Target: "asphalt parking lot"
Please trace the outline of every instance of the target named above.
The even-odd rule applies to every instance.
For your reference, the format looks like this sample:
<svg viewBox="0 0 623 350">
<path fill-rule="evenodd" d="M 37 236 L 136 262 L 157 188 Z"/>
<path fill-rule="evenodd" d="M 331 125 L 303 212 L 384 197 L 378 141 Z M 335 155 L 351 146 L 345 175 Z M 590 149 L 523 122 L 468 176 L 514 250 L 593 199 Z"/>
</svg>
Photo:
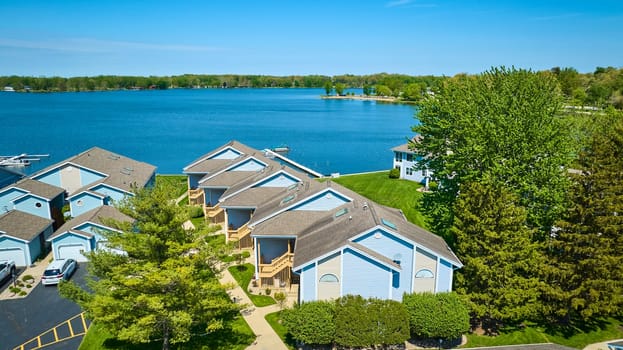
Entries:
<svg viewBox="0 0 623 350">
<path fill-rule="evenodd" d="M 80 313 L 81 309 L 78 305 L 60 296 L 56 286 L 45 287 L 39 282 L 29 295 L 25 298 L 12 300 L 0 300 L 0 350 L 11 349 L 24 343 L 55 326 Z M 70 279 L 84 287 L 84 276 L 86 272 L 86 265 L 82 263 Z M 71 341 L 61 343 L 57 345 L 46 347 L 46 349 L 77 349 L 81 339 L 77 338 Z M 6 288 L 6 285 L 11 283 L 6 281 L 2 283 L 2 288 Z"/>
</svg>

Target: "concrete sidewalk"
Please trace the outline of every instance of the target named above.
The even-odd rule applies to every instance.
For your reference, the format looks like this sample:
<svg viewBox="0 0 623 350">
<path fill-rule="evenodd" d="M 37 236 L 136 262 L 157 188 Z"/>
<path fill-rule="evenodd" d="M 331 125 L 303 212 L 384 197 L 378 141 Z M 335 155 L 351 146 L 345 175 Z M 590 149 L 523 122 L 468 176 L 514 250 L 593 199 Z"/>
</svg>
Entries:
<svg viewBox="0 0 623 350">
<path fill-rule="evenodd" d="M 237 286 L 229 292 L 230 296 L 236 300 L 236 302 L 248 306 L 240 312 L 257 337 L 254 343 L 246 348 L 249 350 L 289 350 L 286 346 L 264 318 L 267 314 L 279 311 L 278 305 L 271 305 L 264 307 L 256 308 L 241 287 L 237 285 L 236 281 L 226 268 L 224 269 L 220 281 L 223 284 L 233 284 Z"/>
</svg>

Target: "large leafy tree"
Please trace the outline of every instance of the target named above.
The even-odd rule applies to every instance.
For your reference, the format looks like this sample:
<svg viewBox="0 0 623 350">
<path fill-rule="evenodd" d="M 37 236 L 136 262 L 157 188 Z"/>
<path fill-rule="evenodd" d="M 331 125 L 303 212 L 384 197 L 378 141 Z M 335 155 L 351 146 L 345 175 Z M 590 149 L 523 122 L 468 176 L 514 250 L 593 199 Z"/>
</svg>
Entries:
<svg viewBox="0 0 623 350">
<path fill-rule="evenodd" d="M 104 326 L 118 339 L 136 343 L 162 342 L 162 349 L 169 349 L 171 344 L 188 342 L 195 335 L 205 336 L 226 326 L 239 310 L 229 299 L 224 286 L 220 285 L 218 277 L 217 253 L 206 242 L 202 233 L 182 229 L 182 223 L 186 218 L 186 212 L 169 200 L 167 190 L 159 187 L 152 190 L 141 190 L 118 206 L 121 211 L 135 219 L 133 224 L 111 222 L 124 232 L 107 234 L 110 247 L 122 250 L 127 254 L 116 254 L 102 249 L 90 254 L 88 292 L 72 283 L 62 284 L 60 289 L 62 294 L 77 302 L 94 322 Z"/>
<path fill-rule="evenodd" d="M 481 322 L 483 327 L 488 330 L 496 330 L 501 323 L 515 323 L 530 319 L 535 319 L 540 309 L 540 296 L 541 284 L 538 271 L 542 268 L 544 261 L 540 244 L 533 240 L 534 231 L 526 226 L 526 210 L 518 204 L 518 198 L 499 184 L 485 183 L 471 183 L 462 185 L 460 194 L 456 204 L 453 232 L 456 236 L 457 253 L 464 263 L 464 267 L 457 271 L 455 282 L 457 292 L 466 296 L 470 303 L 473 316 Z"/>
<path fill-rule="evenodd" d="M 591 318 L 614 314 L 623 308 L 623 256 L 621 252 L 623 247 L 623 114 L 610 109 L 609 115 L 596 118 L 602 125 L 596 132 L 592 133 L 591 141 L 579 155 L 579 167 L 581 171 L 570 174 L 573 180 L 573 186 L 570 192 L 571 204 L 566 218 L 557 223 L 557 228 L 553 231 L 549 252 L 551 256 L 552 265 L 548 271 L 548 288 L 545 297 L 547 314 L 563 321 L 585 321 Z"/>
<path fill-rule="evenodd" d="M 519 195 L 520 203 L 528 209 L 528 220 L 531 226 L 541 228 L 544 233 L 564 209 L 563 202 L 566 185 L 563 166 L 567 165 L 571 153 L 567 133 L 557 114 L 561 105 L 561 96 L 556 79 L 550 72 L 537 73 L 532 71 L 502 68 L 495 68 L 476 76 L 460 75 L 442 82 L 434 94 L 421 102 L 417 118 L 421 122 L 412 129 L 423 137 L 412 146 L 423 159 L 419 164 L 419 168 L 432 170 L 438 185 L 431 194 L 425 196 L 425 206 L 433 220 L 431 228 L 451 241 L 450 229 L 453 219 L 452 208 L 459 192 L 460 184 L 480 181 L 487 174 Z"/>
</svg>

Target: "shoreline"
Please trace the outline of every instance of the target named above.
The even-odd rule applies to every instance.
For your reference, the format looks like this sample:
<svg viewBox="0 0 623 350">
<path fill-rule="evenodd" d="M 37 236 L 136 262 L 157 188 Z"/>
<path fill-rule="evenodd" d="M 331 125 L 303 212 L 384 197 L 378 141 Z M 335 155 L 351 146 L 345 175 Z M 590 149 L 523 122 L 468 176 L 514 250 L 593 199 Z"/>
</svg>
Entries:
<svg viewBox="0 0 623 350">
<path fill-rule="evenodd" d="M 406 101 L 399 99 L 395 97 L 379 96 L 350 95 L 321 95 L 321 99 L 332 100 L 349 100 L 368 101 L 372 101 L 386 103 L 413 104 L 417 104 L 413 101 Z"/>
</svg>

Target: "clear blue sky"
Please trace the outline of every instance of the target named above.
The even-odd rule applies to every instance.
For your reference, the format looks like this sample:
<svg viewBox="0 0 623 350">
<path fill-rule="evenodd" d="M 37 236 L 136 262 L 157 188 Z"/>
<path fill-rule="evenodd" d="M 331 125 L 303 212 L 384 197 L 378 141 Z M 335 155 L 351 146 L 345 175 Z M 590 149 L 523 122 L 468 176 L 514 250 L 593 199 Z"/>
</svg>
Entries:
<svg viewBox="0 0 623 350">
<path fill-rule="evenodd" d="M 501 65 L 542 70 L 556 66 L 576 68 L 579 72 L 592 72 L 598 66 L 623 67 L 623 1 L 557 0 L 492 1 L 400 0 L 340 0 L 280 1 L 144 0 L 0 0 L 0 75 L 57 76 L 77 76 L 106 74 L 127 75 L 225 74 L 302 75 L 369 74 L 383 72 L 416 75 L 453 75 L 457 73 L 476 73 Z"/>
</svg>

